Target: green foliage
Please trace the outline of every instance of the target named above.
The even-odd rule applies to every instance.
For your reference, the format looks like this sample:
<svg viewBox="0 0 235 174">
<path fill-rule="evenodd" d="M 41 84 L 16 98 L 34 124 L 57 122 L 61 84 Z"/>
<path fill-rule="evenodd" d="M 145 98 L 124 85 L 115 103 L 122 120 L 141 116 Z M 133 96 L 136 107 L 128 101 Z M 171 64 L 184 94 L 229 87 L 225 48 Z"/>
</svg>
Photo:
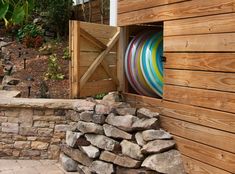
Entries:
<svg viewBox="0 0 235 174">
<path fill-rule="evenodd" d="M 106 93 L 100 93 L 102 94 L 98 94 L 94 96 L 94 98 L 99 100 L 103 99 L 104 96 L 108 94 Z"/>
<path fill-rule="evenodd" d="M 45 78 L 48 79 L 58 80 L 62 80 L 64 79 L 64 75 L 60 72 L 61 69 L 59 65 L 57 56 L 58 55 L 54 54 L 50 56 L 49 55 L 48 62 L 48 69 L 45 75 Z"/>
<path fill-rule="evenodd" d="M 41 27 L 34 24 L 26 24 L 26 25 L 22 27 L 22 28 L 18 30 L 17 37 L 18 41 L 22 41 L 25 37 L 31 37 L 36 38 L 38 36 L 43 36 L 44 31 L 43 30 Z"/>
<path fill-rule="evenodd" d="M 30 11 L 31 13 L 34 6 L 34 0 L 0 0 L 0 21 L 2 18 L 5 22 L 5 25 L 8 26 L 9 24 L 13 24 L 13 25 L 17 24 L 21 24 L 28 21 Z"/>
<path fill-rule="evenodd" d="M 63 51 L 63 57 L 62 58 L 66 60 L 70 60 L 71 58 L 69 51 L 69 48 L 67 46 Z"/>
</svg>

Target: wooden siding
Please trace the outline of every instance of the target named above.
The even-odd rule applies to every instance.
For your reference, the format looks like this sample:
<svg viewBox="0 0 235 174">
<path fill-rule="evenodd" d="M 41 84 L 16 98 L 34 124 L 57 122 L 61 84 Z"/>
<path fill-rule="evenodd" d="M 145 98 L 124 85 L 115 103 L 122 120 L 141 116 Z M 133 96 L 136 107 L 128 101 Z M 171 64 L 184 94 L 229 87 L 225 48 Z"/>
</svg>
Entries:
<svg viewBox="0 0 235 174">
<path fill-rule="evenodd" d="M 141 23 L 147 23 L 164 21 L 164 56 L 166 57 L 164 81 L 165 81 L 163 100 L 125 93 L 127 101 L 136 107 L 146 107 L 161 113 L 161 120 L 162 126 L 173 134 L 176 140 L 178 149 L 181 151 L 187 173 L 194 174 L 224 174 L 235 173 L 235 105 L 235 0 L 214 0 L 164 1 L 139 0 L 132 2 L 134 8 L 127 8 L 129 0 L 119 0 L 118 23 L 120 26 L 124 26 Z"/>
</svg>

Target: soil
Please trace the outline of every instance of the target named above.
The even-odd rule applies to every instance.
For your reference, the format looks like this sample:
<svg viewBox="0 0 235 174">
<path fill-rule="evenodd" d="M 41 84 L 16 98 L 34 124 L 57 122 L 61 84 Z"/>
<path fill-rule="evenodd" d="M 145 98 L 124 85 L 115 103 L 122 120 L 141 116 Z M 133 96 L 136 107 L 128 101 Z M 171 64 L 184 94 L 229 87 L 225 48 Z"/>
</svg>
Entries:
<svg viewBox="0 0 235 174">
<path fill-rule="evenodd" d="M 19 42 L 14 41 L 11 45 L 7 47 L 10 52 L 11 58 L 11 62 L 15 65 L 14 70 L 17 70 L 11 76 L 20 79 L 20 83 L 13 88 L 22 92 L 21 97 L 28 98 L 28 86 L 31 86 L 30 98 L 40 98 L 40 93 L 39 91 L 40 85 L 44 80 L 48 87 L 49 93 L 50 98 L 54 98 L 63 99 L 69 98 L 70 89 L 69 86 L 69 61 L 62 58 L 63 54 L 63 50 L 68 46 L 68 42 L 62 42 L 57 45 L 52 54 L 57 54 L 59 65 L 61 68 L 61 73 L 65 75 L 64 80 L 57 80 L 45 79 L 45 73 L 47 72 L 48 64 L 48 59 L 49 55 L 42 55 L 38 49 L 32 48 L 27 48 Z M 26 69 L 24 69 L 24 58 L 26 58 Z M 34 81 L 28 81 L 27 78 L 32 78 Z M 19 49 L 22 54 L 19 58 Z M 7 41 L 10 38 L 6 38 Z"/>
</svg>

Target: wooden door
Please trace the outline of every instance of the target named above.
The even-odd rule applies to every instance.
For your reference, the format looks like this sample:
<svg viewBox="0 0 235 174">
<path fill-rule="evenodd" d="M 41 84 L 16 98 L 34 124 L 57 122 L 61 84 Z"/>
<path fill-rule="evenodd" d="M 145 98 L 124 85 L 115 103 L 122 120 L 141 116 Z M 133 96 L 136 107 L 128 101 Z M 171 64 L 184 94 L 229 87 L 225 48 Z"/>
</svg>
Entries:
<svg viewBox="0 0 235 174">
<path fill-rule="evenodd" d="M 69 38 L 71 58 L 70 69 L 70 76 L 71 98 L 76 98 L 85 97 L 117 90 L 119 83 L 117 76 L 117 62 L 119 38 L 120 32 L 119 28 L 105 25 L 89 23 L 77 21 L 70 21 L 70 34 Z"/>
</svg>

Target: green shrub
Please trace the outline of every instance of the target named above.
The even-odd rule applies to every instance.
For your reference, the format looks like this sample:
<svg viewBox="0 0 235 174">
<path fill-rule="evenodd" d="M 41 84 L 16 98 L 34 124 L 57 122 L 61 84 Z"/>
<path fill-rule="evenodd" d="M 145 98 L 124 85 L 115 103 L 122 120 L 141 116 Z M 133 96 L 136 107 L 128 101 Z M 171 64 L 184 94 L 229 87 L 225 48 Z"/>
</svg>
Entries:
<svg viewBox="0 0 235 174">
<path fill-rule="evenodd" d="M 46 79 L 58 80 L 62 80 L 64 79 L 64 75 L 60 72 L 61 69 L 59 65 L 57 56 L 58 55 L 54 54 L 50 56 L 49 55 L 48 62 L 48 68 L 46 73 L 45 76 Z"/>
</svg>

